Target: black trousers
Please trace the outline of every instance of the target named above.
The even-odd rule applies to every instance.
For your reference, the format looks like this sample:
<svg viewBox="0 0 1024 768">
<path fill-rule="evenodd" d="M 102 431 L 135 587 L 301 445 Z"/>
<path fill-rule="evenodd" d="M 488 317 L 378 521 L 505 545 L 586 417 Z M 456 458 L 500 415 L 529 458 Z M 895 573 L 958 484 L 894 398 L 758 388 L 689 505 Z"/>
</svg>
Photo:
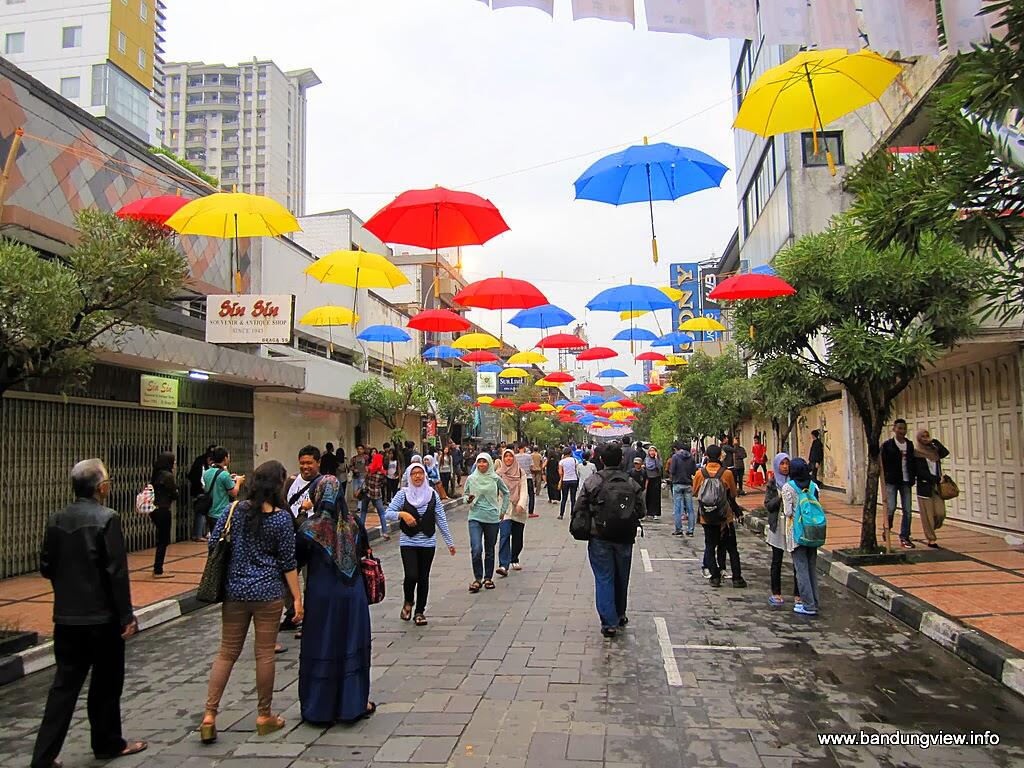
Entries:
<svg viewBox="0 0 1024 768">
<path fill-rule="evenodd" d="M 157 508 L 150 514 L 150 518 L 155 526 L 157 531 L 155 559 L 153 569 L 154 574 L 162 574 L 167 548 L 171 542 L 171 528 L 172 518 L 170 509 Z"/>
<path fill-rule="evenodd" d="M 726 552 L 729 556 L 733 580 L 741 578 L 741 567 L 735 528 L 732 524 L 723 529 L 718 525 L 711 525 L 703 524 L 705 536 L 705 549 L 703 561 L 704 567 L 708 569 L 713 578 L 720 578 Z M 720 551 L 720 547 L 725 551 Z"/>
<path fill-rule="evenodd" d="M 733 467 L 733 472 L 737 485 L 737 493 L 743 493 L 743 488 L 745 469 L 745 465 L 739 464 Z"/>
<path fill-rule="evenodd" d="M 95 756 L 108 758 L 121 752 L 127 744 L 122 737 L 120 703 L 124 683 L 125 647 L 120 628 L 115 624 L 87 626 L 57 625 L 54 629 L 54 652 L 56 660 L 56 671 L 49 692 L 33 753 L 32 768 L 50 768 L 62 749 L 74 712 L 77 700 L 90 669 L 92 673 L 88 694 L 87 708 L 91 731 L 91 746 Z"/>
<path fill-rule="evenodd" d="M 784 554 L 784 550 L 780 548 L 772 546 L 772 558 L 770 570 L 771 595 L 782 595 L 781 577 L 781 573 Z M 793 570 L 794 596 L 799 596 L 798 586 L 795 567 L 794 565 Z"/>
<path fill-rule="evenodd" d="M 528 503 L 528 514 L 534 514 L 536 497 L 536 493 L 534 481 L 532 477 L 527 477 Z"/>
<path fill-rule="evenodd" d="M 420 547 L 404 546 L 400 548 L 404 571 L 404 599 L 406 604 L 415 604 L 415 615 L 424 613 L 429 590 L 429 576 L 436 549 L 432 547 Z"/>
</svg>

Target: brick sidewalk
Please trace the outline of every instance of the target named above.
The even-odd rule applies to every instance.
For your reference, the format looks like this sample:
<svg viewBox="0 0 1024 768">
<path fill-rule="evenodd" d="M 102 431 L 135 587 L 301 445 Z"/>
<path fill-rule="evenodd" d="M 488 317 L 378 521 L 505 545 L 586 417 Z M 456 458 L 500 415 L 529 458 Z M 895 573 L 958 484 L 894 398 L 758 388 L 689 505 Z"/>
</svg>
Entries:
<svg viewBox="0 0 1024 768">
<path fill-rule="evenodd" d="M 866 566 L 864 570 L 930 604 L 937 609 L 1024 652 L 1024 551 L 1007 543 L 1002 536 L 976 531 L 948 520 L 937 533 L 940 547 L 963 556 L 946 562 L 910 562 L 896 565 Z M 859 542 L 861 507 L 847 504 L 843 495 L 823 490 L 822 497 L 829 519 L 826 549 L 856 547 Z M 753 510 L 761 507 L 762 493 L 753 492 L 740 499 L 743 507 Z M 918 548 L 910 552 L 920 552 L 925 546 L 915 538 Z M 920 531 L 920 519 L 915 516 L 914 528 Z M 895 522 L 897 529 L 903 512 L 898 511 Z M 882 525 L 884 513 L 880 512 L 877 521 Z M 895 530 L 892 541 L 899 542 Z"/>
</svg>

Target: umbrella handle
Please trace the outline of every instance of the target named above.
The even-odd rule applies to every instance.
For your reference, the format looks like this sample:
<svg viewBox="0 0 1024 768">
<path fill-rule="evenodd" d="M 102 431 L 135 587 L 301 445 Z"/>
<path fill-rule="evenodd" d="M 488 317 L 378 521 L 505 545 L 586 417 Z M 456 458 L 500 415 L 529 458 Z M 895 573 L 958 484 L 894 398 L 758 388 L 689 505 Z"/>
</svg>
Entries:
<svg viewBox="0 0 1024 768">
<path fill-rule="evenodd" d="M 653 263 L 658 264 L 659 259 L 658 246 L 656 236 L 652 236 L 652 247 Z"/>
</svg>

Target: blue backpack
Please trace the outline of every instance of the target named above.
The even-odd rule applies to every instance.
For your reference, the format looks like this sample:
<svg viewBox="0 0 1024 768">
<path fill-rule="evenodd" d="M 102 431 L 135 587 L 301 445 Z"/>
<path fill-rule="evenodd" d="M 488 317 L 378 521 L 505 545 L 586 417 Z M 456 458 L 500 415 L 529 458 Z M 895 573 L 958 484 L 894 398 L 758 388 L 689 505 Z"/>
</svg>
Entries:
<svg viewBox="0 0 1024 768">
<path fill-rule="evenodd" d="M 817 486 L 812 482 L 807 489 L 800 489 L 793 480 L 788 482 L 798 494 L 793 520 L 793 536 L 797 545 L 816 548 L 824 545 L 826 537 L 826 514 L 817 496 Z"/>
</svg>

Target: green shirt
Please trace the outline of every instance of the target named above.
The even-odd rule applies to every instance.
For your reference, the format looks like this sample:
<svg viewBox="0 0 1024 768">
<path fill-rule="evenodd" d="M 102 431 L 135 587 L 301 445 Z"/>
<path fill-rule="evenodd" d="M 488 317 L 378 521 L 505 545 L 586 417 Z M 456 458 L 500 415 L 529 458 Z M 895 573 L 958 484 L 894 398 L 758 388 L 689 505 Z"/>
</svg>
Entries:
<svg viewBox="0 0 1024 768">
<path fill-rule="evenodd" d="M 227 510 L 232 500 L 229 492 L 235 487 L 235 481 L 230 472 L 217 466 L 209 467 L 203 474 L 202 479 L 204 489 L 211 495 L 212 502 L 210 516 L 218 520 Z M 219 472 L 215 483 L 211 488 L 214 476 Z"/>
</svg>

